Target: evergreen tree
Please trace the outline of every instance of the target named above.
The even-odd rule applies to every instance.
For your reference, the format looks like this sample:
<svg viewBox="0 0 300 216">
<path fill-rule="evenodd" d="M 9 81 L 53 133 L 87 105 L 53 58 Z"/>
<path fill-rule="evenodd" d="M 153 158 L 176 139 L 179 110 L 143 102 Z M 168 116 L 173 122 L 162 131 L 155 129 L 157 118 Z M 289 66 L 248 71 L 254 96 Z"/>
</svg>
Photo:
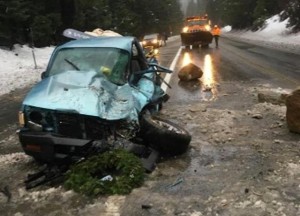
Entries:
<svg viewBox="0 0 300 216">
<path fill-rule="evenodd" d="M 300 4 L 299 0 L 290 0 L 288 4 L 286 9 L 287 17 L 289 17 L 289 20 L 288 27 L 292 27 L 293 31 L 296 32 L 300 31 Z"/>
<path fill-rule="evenodd" d="M 29 9 L 28 11 L 29 6 L 25 0 L 1 0 L 0 3 L 1 12 L 0 13 L 0 40 L 6 41 L 7 45 L 9 45 L 11 49 L 14 43 L 23 43 L 24 41 L 24 35 L 27 29 L 26 22 L 29 18 Z"/>
</svg>

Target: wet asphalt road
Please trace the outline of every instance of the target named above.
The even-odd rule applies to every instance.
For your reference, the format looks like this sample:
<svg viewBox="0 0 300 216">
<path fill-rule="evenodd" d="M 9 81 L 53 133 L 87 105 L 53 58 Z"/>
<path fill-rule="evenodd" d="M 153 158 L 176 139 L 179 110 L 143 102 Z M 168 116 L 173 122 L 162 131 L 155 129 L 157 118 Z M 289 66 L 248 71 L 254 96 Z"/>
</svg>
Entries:
<svg viewBox="0 0 300 216">
<path fill-rule="evenodd" d="M 300 85 L 300 56 L 298 55 L 259 46 L 251 44 L 234 41 L 224 37 L 221 37 L 219 48 L 215 48 L 215 44 L 211 44 L 209 48 L 204 48 L 186 50 L 182 49 L 179 59 L 174 71 L 170 84 L 172 89 L 169 93 L 171 97 L 170 101 L 188 101 L 192 100 L 199 101 L 204 100 L 204 101 L 216 99 L 220 93 L 216 88 L 223 83 L 236 81 L 245 82 L 254 82 L 268 84 L 274 88 L 284 88 L 293 89 Z M 178 80 L 177 73 L 181 67 L 187 64 L 187 62 L 191 62 L 202 69 L 203 75 L 200 81 L 185 83 Z M 179 48 L 180 42 L 178 39 L 166 47 L 163 47 L 161 51 L 161 63 L 166 66 L 170 63 L 168 58 L 172 52 L 174 56 Z M 211 91 L 205 91 L 205 89 L 211 89 Z"/>
<path fill-rule="evenodd" d="M 172 89 L 168 89 L 168 93 L 171 97 L 170 102 L 180 103 L 191 101 L 207 101 L 216 99 L 221 92 L 218 88 L 220 84 L 232 81 L 268 83 L 275 88 L 287 88 L 292 89 L 296 87 L 300 84 L 300 56 L 298 55 L 270 49 L 249 44 L 230 40 L 224 37 L 220 38 L 220 45 L 218 49 L 212 43 L 208 49 L 198 49 L 186 50 L 182 49 L 181 51 L 170 82 Z M 4 138 L 5 134 L 5 130 L 8 126 L 17 124 L 17 114 L 23 100 L 30 87 L 22 89 L 19 89 L 13 92 L 0 97 L 0 102 L 1 106 L 0 111 L 0 140 Z M 185 83 L 180 82 L 177 76 L 177 73 L 183 65 L 188 62 L 193 63 L 201 68 L 204 73 L 200 81 Z M 162 66 L 170 67 L 180 47 L 180 40 L 179 37 L 175 40 L 173 39 L 168 42 L 167 46 L 161 48 L 158 60 Z M 205 91 L 205 89 L 211 89 L 211 91 Z"/>
</svg>

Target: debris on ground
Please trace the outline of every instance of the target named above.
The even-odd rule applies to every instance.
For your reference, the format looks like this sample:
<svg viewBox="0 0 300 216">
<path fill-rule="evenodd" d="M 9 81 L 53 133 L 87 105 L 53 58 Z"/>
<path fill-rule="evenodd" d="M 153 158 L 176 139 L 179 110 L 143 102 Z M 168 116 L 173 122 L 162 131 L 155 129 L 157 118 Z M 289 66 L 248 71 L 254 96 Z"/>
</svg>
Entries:
<svg viewBox="0 0 300 216">
<path fill-rule="evenodd" d="M 272 90 L 263 90 L 258 92 L 258 101 L 261 103 L 271 103 L 275 105 L 284 105 L 285 103 L 286 98 L 288 95 L 286 91 L 280 90 L 276 90 L 270 89 Z"/>
</svg>

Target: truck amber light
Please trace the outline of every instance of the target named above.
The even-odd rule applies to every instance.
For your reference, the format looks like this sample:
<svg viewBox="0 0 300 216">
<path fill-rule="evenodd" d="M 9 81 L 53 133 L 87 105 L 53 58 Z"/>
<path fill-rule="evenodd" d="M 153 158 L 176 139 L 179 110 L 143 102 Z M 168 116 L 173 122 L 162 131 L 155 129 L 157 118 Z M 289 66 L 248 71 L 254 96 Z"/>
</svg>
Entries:
<svg viewBox="0 0 300 216">
<path fill-rule="evenodd" d="M 26 144 L 24 148 L 25 149 L 29 151 L 36 152 L 41 152 L 41 146 L 40 145 L 32 144 Z"/>
<path fill-rule="evenodd" d="M 24 114 L 22 111 L 19 111 L 18 115 L 19 121 L 20 126 L 23 127 L 25 125 Z"/>
</svg>

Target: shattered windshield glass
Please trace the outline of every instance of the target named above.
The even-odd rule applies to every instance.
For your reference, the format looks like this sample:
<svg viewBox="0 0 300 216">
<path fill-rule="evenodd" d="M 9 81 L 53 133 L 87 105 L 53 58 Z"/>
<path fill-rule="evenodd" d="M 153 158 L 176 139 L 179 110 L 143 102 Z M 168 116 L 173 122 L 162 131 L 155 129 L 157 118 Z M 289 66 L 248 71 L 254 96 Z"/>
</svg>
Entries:
<svg viewBox="0 0 300 216">
<path fill-rule="evenodd" d="M 75 47 L 77 48 L 68 48 L 60 50 L 56 55 L 52 64 L 48 72 L 48 76 L 58 75 L 67 71 L 78 71 L 84 73 L 90 71 L 94 71 L 101 75 L 105 75 L 109 81 L 118 85 L 124 85 L 127 81 L 126 76 L 127 70 L 127 66 L 129 59 L 129 55 L 126 51 L 114 48 L 105 48 L 93 47 L 81 48 Z"/>
</svg>

